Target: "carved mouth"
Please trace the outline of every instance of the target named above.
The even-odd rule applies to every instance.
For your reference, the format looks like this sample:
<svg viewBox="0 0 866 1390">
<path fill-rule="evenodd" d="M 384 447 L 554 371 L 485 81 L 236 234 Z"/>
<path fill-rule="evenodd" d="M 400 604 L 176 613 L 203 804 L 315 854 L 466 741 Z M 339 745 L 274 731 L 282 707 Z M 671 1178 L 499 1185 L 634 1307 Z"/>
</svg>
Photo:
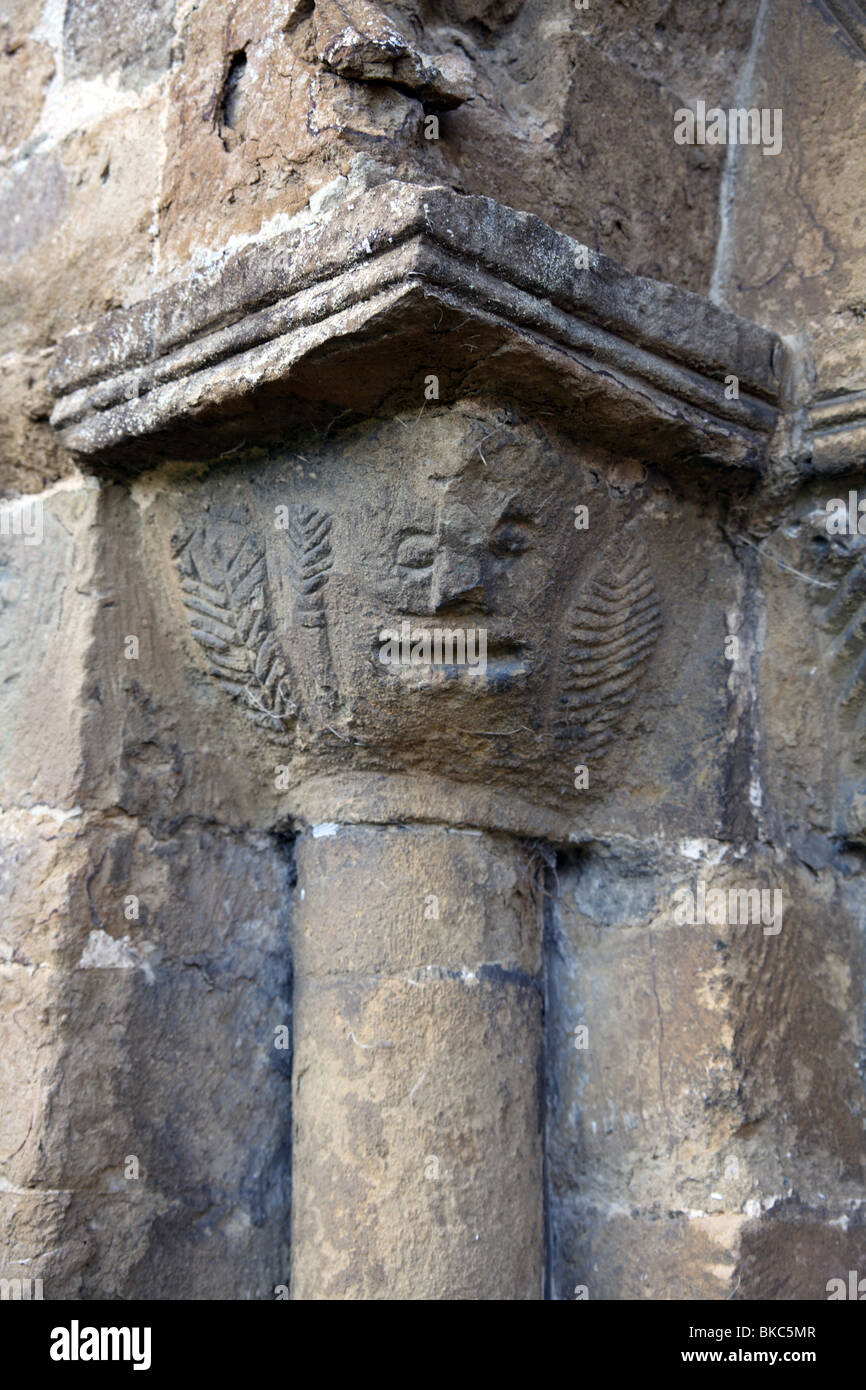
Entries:
<svg viewBox="0 0 866 1390">
<path fill-rule="evenodd" d="M 485 641 L 466 641 L 465 660 L 396 660 L 382 661 L 377 647 L 375 661 L 379 673 L 384 678 L 400 682 L 405 688 L 426 690 L 463 688 L 470 690 L 504 688 L 527 678 L 533 669 L 523 645 L 515 640 L 494 637 L 485 630 Z M 409 656 L 404 647 L 403 656 Z"/>
</svg>

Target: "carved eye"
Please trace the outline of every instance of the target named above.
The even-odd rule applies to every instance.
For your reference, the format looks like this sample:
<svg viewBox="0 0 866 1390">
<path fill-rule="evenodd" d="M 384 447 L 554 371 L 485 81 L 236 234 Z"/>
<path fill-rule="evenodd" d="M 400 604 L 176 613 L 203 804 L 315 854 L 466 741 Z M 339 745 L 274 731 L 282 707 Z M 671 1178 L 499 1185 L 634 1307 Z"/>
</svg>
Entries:
<svg viewBox="0 0 866 1390">
<path fill-rule="evenodd" d="M 427 569 L 432 566 L 435 554 L 436 545 L 433 537 L 422 535 L 413 535 L 405 538 L 399 545 L 396 558 L 397 567 L 418 571 Z"/>
<path fill-rule="evenodd" d="M 522 554 L 531 544 L 531 538 L 526 524 L 512 520 L 501 525 L 497 530 L 492 538 L 490 548 L 495 555 L 502 556 L 514 556 Z"/>
</svg>

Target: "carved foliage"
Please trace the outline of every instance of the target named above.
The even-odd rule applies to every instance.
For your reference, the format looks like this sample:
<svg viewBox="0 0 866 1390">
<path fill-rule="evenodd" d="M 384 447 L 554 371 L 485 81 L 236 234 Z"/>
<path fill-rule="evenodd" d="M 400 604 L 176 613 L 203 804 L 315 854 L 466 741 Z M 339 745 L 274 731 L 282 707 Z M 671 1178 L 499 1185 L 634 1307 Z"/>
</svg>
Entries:
<svg viewBox="0 0 866 1390">
<path fill-rule="evenodd" d="M 176 554 L 184 604 L 193 636 L 206 652 L 212 672 L 228 695 L 242 703 L 247 716 L 281 738 L 297 713 L 288 684 L 286 664 L 272 632 L 264 551 L 239 528 L 228 528 L 214 542 L 200 532 L 179 545 Z"/>
<path fill-rule="evenodd" d="M 290 511 L 288 533 L 293 555 L 292 576 L 296 591 L 296 613 L 301 624 L 306 627 L 321 627 L 325 626 L 324 589 L 332 562 L 330 534 L 331 520 L 327 513 L 315 507 L 297 506 Z"/>
<path fill-rule="evenodd" d="M 555 737 L 560 746 L 567 743 L 584 762 L 603 755 L 625 710 L 633 696 L 641 672 L 655 645 L 662 624 L 656 588 L 643 545 L 637 545 L 623 553 L 621 546 L 609 550 L 588 586 L 578 592 L 567 615 L 561 653 Z"/>
<path fill-rule="evenodd" d="M 566 614 L 561 644 L 552 732 L 554 749 L 564 749 L 588 763 L 603 756 L 634 694 L 641 673 L 655 646 L 661 626 L 658 596 L 644 547 L 618 539 L 608 550 L 587 584 L 577 591 Z M 299 712 L 290 688 L 288 664 L 275 636 L 264 547 L 251 536 L 247 527 L 212 518 L 175 546 L 184 604 L 194 638 L 206 652 L 211 671 L 224 689 L 258 725 L 284 741 L 294 734 Z M 327 583 L 332 564 L 331 515 L 316 506 L 299 505 L 291 507 L 287 520 L 289 594 L 292 612 L 280 614 L 280 634 L 291 639 L 292 685 L 302 705 L 304 723 L 310 728 L 326 729 L 339 700 L 330 651 L 326 605 Z"/>
</svg>

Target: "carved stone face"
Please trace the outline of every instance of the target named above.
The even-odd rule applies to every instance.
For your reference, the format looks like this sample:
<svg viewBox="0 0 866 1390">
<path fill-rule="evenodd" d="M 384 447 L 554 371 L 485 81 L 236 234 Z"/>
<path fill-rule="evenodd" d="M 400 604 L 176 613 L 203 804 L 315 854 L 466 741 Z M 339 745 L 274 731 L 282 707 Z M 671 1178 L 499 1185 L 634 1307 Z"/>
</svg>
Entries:
<svg viewBox="0 0 866 1390">
<path fill-rule="evenodd" d="M 620 529 L 630 510 L 611 486 L 611 469 L 539 425 L 506 411 L 466 406 L 368 426 L 242 472 L 242 482 L 225 474 L 211 503 L 211 518 L 180 554 L 194 631 L 210 655 L 222 684 L 266 726 L 323 766 L 430 775 L 538 795 L 562 781 L 564 762 L 573 755 L 599 760 L 656 638 L 659 606 L 639 538 Z M 232 604 L 239 614 L 238 640 L 221 652 L 213 642 L 228 641 Z M 225 618 L 218 611 L 221 565 L 228 577 Z M 589 526 L 576 526 L 577 506 L 589 508 Z M 210 637 L 200 626 L 209 614 L 216 625 Z M 249 669 L 248 688 L 236 671 Z"/>
<path fill-rule="evenodd" d="M 549 716 L 556 630 L 557 593 L 564 573 L 576 573 L 592 549 L 586 533 L 575 532 L 571 499 L 573 462 L 565 460 L 539 427 L 478 409 L 426 415 L 406 428 L 398 421 L 344 441 L 331 470 L 342 476 L 345 498 L 333 511 L 333 565 L 328 582 L 329 643 L 340 700 L 335 726 L 377 763 L 464 780 L 514 778 L 519 769 L 539 762 Z"/>
<path fill-rule="evenodd" d="M 346 611 L 369 624 L 364 656 L 379 645 L 380 631 L 410 625 L 412 632 L 468 629 L 485 633 L 487 672 L 454 666 L 448 676 L 456 698 L 462 682 L 471 704 L 492 698 L 500 709 L 514 688 L 522 688 L 546 657 L 550 590 L 556 558 L 569 536 L 561 462 L 544 438 L 528 430 L 463 416 L 434 419 L 414 441 L 412 453 L 398 473 L 381 477 L 375 500 L 365 501 L 359 536 L 361 551 L 353 571 L 356 595 L 345 594 Z M 420 666 L 411 674 L 411 688 L 435 688 Z M 385 666 L 378 677 L 404 679 L 406 674 Z"/>
</svg>

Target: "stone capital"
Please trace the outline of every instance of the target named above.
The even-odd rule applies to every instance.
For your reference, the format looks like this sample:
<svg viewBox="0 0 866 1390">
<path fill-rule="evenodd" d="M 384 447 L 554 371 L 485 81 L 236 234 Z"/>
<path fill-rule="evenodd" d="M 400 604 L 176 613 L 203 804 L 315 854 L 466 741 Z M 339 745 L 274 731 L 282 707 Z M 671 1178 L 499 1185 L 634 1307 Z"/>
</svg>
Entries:
<svg viewBox="0 0 866 1390">
<path fill-rule="evenodd" d="M 525 213 L 447 191 L 388 181 L 357 191 L 271 240 L 250 243 L 132 309 L 119 310 L 60 345 L 54 370 L 54 425 L 95 470 L 125 475 L 171 463 L 160 487 L 177 578 L 176 611 L 188 619 L 189 652 L 260 733 L 261 756 L 279 760 L 282 811 L 303 820 L 437 820 L 566 840 L 572 831 L 577 778 L 587 805 L 604 789 L 610 758 L 664 630 L 664 600 L 659 588 L 677 506 L 667 473 L 693 493 L 761 477 L 781 407 L 784 352 L 779 338 L 690 293 L 633 275 Z"/>
<path fill-rule="evenodd" d="M 320 215 L 304 214 L 284 233 L 225 254 L 140 304 L 114 311 L 89 330 L 71 335 L 59 346 L 52 379 L 56 402 L 52 419 L 67 446 L 101 468 L 136 469 L 162 458 L 205 457 L 300 426 L 358 418 L 423 402 L 426 377 L 437 376 L 440 400 L 491 394 L 550 413 L 560 424 L 591 432 L 595 442 L 654 460 L 710 460 L 724 467 L 760 469 L 776 421 L 784 367 L 780 338 L 689 292 L 632 274 L 526 213 L 445 189 L 387 181 L 352 193 Z"/>
</svg>

